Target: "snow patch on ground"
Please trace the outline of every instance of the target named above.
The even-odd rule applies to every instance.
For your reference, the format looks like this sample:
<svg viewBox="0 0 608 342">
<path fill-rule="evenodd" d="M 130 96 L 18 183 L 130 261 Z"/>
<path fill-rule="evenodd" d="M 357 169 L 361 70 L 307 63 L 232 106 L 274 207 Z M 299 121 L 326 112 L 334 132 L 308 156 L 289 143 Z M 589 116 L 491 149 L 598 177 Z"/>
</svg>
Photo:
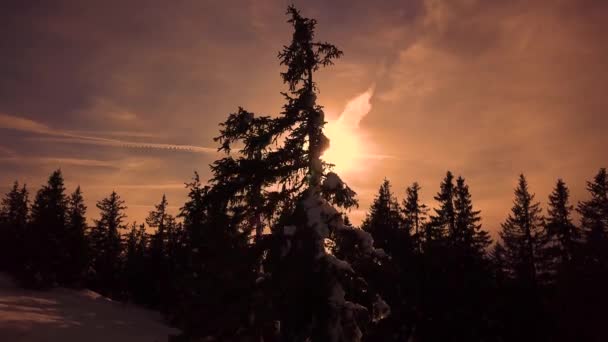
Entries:
<svg viewBox="0 0 608 342">
<path fill-rule="evenodd" d="M 50 341 L 73 342 L 100 342 L 104 341 L 121 342 L 165 342 L 170 334 L 178 334 L 178 330 L 169 327 L 164 324 L 159 313 L 139 308 L 135 306 L 113 301 L 95 292 L 88 290 L 55 289 L 48 291 L 34 291 L 17 288 L 8 276 L 0 274 L 0 340 L 15 342 L 42 342 Z"/>
</svg>

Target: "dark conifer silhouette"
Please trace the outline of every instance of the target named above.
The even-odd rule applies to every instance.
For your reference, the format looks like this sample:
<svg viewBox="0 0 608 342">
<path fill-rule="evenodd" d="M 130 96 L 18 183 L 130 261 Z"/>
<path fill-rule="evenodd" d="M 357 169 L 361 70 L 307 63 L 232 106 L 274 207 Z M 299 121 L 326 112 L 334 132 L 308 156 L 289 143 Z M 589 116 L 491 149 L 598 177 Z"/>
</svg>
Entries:
<svg viewBox="0 0 608 342">
<path fill-rule="evenodd" d="M 281 74 L 285 83 L 289 86 L 289 93 L 284 93 L 287 103 L 277 122 L 280 132 L 290 130 L 283 147 L 278 150 L 282 165 L 298 165 L 290 174 L 290 178 L 301 183 L 305 190 L 297 199 L 296 210 L 280 225 L 281 231 L 282 249 L 272 256 L 272 276 L 278 296 L 277 308 L 281 318 L 281 337 L 288 340 L 303 340 L 307 339 L 329 341 L 360 340 L 362 322 L 356 318 L 366 313 L 364 307 L 346 300 L 345 293 L 354 274 L 351 266 L 325 251 L 325 241 L 333 232 L 354 231 L 343 225 L 342 216 L 330 204 L 327 199 L 339 206 L 348 208 L 356 204 L 353 191 L 346 186 L 335 173 L 325 173 L 321 154 L 328 147 L 329 141 L 323 134 L 324 116 L 321 106 L 316 104 L 316 85 L 312 75 L 321 67 L 333 64 L 332 60 L 341 56 L 342 52 L 333 45 L 314 41 L 316 20 L 303 17 L 294 7 L 289 7 L 288 12 L 294 31 L 292 42 L 279 53 L 279 59 L 288 69 Z M 371 306 L 369 312 L 375 321 L 383 318 L 389 313 L 386 305 L 380 298 L 374 302 L 370 297 Z M 371 254 L 375 253 L 371 238 L 361 231 L 359 247 Z"/>
<path fill-rule="evenodd" d="M 582 218 L 580 226 L 582 238 L 581 252 L 576 263 L 576 272 L 570 277 L 575 279 L 574 283 L 569 285 L 566 295 L 570 295 L 564 301 L 562 296 L 556 300 L 562 300 L 567 307 L 562 309 L 562 323 L 567 324 L 561 328 L 569 328 L 564 336 L 571 336 L 592 341 L 600 341 L 606 338 L 603 319 L 605 310 L 608 305 L 608 295 L 606 291 L 608 284 L 608 176 L 605 168 L 601 168 L 591 181 L 587 181 L 588 199 L 579 203 L 577 209 Z"/>
<path fill-rule="evenodd" d="M 523 339 L 532 340 L 542 338 L 549 317 L 542 315 L 542 291 L 549 278 L 548 266 L 550 260 L 547 253 L 548 239 L 545 228 L 544 219 L 541 213 L 540 203 L 534 201 L 534 195 L 529 192 L 527 181 L 523 174 L 519 176 L 518 185 L 515 189 L 515 197 L 512 208 L 499 233 L 504 249 L 503 257 L 504 263 L 503 271 L 509 281 L 507 291 L 509 301 L 504 303 L 505 307 L 501 310 L 505 315 L 502 319 L 505 323 L 505 334 L 509 334 L 509 338 L 519 340 Z M 516 320 L 512 317 L 518 312 L 520 313 Z"/>
<path fill-rule="evenodd" d="M 493 271 L 497 286 L 503 286 L 505 281 L 507 278 L 508 269 L 507 271 L 506 252 L 504 247 L 501 242 L 496 242 L 490 252 L 489 256 L 492 263 Z"/>
<path fill-rule="evenodd" d="M 436 245 L 445 243 L 448 236 L 453 237 L 455 234 L 455 225 L 454 194 L 453 174 L 448 170 L 444 179 L 440 185 L 440 190 L 434 198 L 438 203 L 439 207 L 434 210 L 435 214 L 431 215 L 431 219 L 426 228 L 425 241 L 427 248 L 432 248 Z"/>
<path fill-rule="evenodd" d="M 539 277 L 545 256 L 544 251 L 547 241 L 547 237 L 543 225 L 544 219 L 541 213 L 540 203 L 534 201 L 534 194 L 530 194 L 527 181 L 523 175 L 520 175 L 517 188 L 515 190 L 515 198 L 511 212 L 503 224 L 500 234 L 505 250 L 505 258 L 510 276 L 523 284 L 532 288 L 536 287 L 540 281 Z"/>
<path fill-rule="evenodd" d="M 159 305 L 162 311 L 166 312 L 171 303 L 175 298 L 176 285 L 175 280 L 177 275 L 176 272 L 180 260 L 177 259 L 179 245 L 182 239 L 181 232 L 181 225 L 178 224 L 173 216 L 168 213 L 168 202 L 164 194 L 160 203 L 155 206 L 155 210 L 150 211 L 146 221 L 149 227 L 156 229 L 155 233 L 151 235 L 149 248 L 148 252 L 149 256 L 149 270 L 151 277 L 148 285 L 152 293 L 151 304 L 155 305 Z"/>
<path fill-rule="evenodd" d="M 21 188 L 16 180 L 12 188 L 2 199 L 0 203 L 0 269 L 13 273 L 19 271 L 23 268 L 24 256 L 24 248 L 27 242 L 25 237 L 28 220 L 29 208 L 29 198 L 28 190 L 24 184 Z"/>
<path fill-rule="evenodd" d="M 77 187 L 68 199 L 67 214 L 67 228 L 65 246 L 65 251 L 67 255 L 66 263 L 63 268 L 65 272 L 63 276 L 67 285 L 83 285 L 90 262 L 90 257 L 89 242 L 87 236 L 86 208 L 80 187 Z"/>
<path fill-rule="evenodd" d="M 481 221 L 480 212 L 473 209 L 472 201 L 468 185 L 465 184 L 464 178 L 458 177 L 454 194 L 455 229 L 451 240 L 460 254 L 470 263 L 473 259 L 479 259 L 484 258 L 486 254 L 486 250 L 491 243 L 491 239 L 488 232 L 482 229 L 480 222 Z"/>
<path fill-rule="evenodd" d="M 547 212 L 547 230 L 550 246 L 550 257 L 554 258 L 558 268 L 564 267 L 572 262 L 577 250 L 577 246 L 580 241 L 580 234 L 578 228 L 572 223 L 571 214 L 574 208 L 569 202 L 569 189 L 561 178 L 559 178 L 553 191 L 549 196 L 549 200 Z"/>
<path fill-rule="evenodd" d="M 605 267 L 608 263 L 608 175 L 605 168 L 601 168 L 592 181 L 587 182 L 587 189 L 591 197 L 589 200 L 581 202 L 577 209 L 581 216 L 581 228 L 584 234 L 585 248 L 587 255 L 586 261 L 590 266 L 597 267 Z"/>
<path fill-rule="evenodd" d="M 128 296 L 128 299 L 142 305 L 149 305 L 152 301 L 151 287 L 153 286 L 152 281 L 157 280 L 153 278 L 156 268 L 152 268 L 148 263 L 148 235 L 144 223 L 138 226 L 136 222 L 133 222 L 130 231 L 126 237 L 125 256 L 125 262 L 124 275 L 123 279 L 126 284 L 124 286 Z"/>
<path fill-rule="evenodd" d="M 279 59 L 287 70 L 281 74 L 290 91 L 284 94 L 286 102 L 280 115 L 276 118 L 256 117 L 251 113 L 241 109 L 225 122 L 218 138 L 222 150 L 230 153 L 232 144 L 241 142 L 243 147 L 235 157 L 229 156 L 215 163 L 212 169 L 214 176 L 207 194 L 218 202 L 214 205 L 225 217 L 216 229 L 239 230 L 243 225 L 256 232 L 258 243 L 254 249 L 256 258 L 262 262 L 254 292 L 267 300 L 262 306 L 268 308 L 265 321 L 254 323 L 254 330 L 265 329 L 258 327 L 274 320 L 280 322 L 281 328 L 278 334 L 287 340 L 308 338 L 330 340 L 357 338 L 361 333 L 355 319 L 360 313 L 365 314 L 363 308 L 345 300 L 342 294 L 345 281 L 352 278 L 352 269 L 325 251 L 325 240 L 334 234 L 347 233 L 359 241 L 357 246 L 371 257 L 375 252 L 370 235 L 343 225 L 341 214 L 330 203 L 346 208 L 356 205 L 355 194 L 335 173 L 327 172 L 328 165 L 319 158 L 330 142 L 322 133 L 324 121 L 322 107 L 316 104 L 317 86 L 312 76 L 320 67 L 331 65 L 333 59 L 340 57 L 342 52 L 332 45 L 314 41 L 315 20 L 303 17 L 294 7 L 288 7 L 289 22 L 294 30 L 292 42 L 279 53 Z M 268 224 L 274 234 L 266 239 L 260 239 L 261 222 Z M 383 303 L 378 299 L 375 306 L 381 309 Z M 387 310 L 376 310 L 383 317 Z M 272 187 L 281 191 L 269 191 Z"/>
<path fill-rule="evenodd" d="M 410 249 L 410 230 L 404 225 L 404 221 L 401 215 L 398 203 L 391 190 L 391 186 L 389 181 L 385 179 L 380 188 L 377 195 L 372 203 L 368 213 L 360 228 L 371 234 L 377 247 L 383 249 L 387 252 L 392 255 L 400 250 L 406 250 Z"/>
<path fill-rule="evenodd" d="M 121 282 L 120 278 L 123 260 L 122 255 L 122 242 L 121 231 L 125 229 L 124 221 L 126 217 L 124 212 L 127 208 L 125 203 L 114 190 L 109 196 L 97 202 L 97 207 L 100 211 L 100 218 L 95 221 L 95 226 L 90 233 L 93 252 L 91 286 L 96 290 L 103 294 L 118 297 L 123 296 L 120 286 Z"/>
<path fill-rule="evenodd" d="M 422 243 L 424 239 L 424 228 L 427 222 L 429 209 L 420 199 L 420 194 L 421 186 L 415 181 L 411 186 L 406 189 L 406 197 L 403 202 L 402 208 L 406 229 L 412 233 L 412 239 L 418 254 L 422 254 Z"/>
<path fill-rule="evenodd" d="M 63 277 L 63 268 L 66 264 L 71 262 L 64 248 L 67 235 L 67 211 L 68 201 L 66 197 L 63 177 L 60 170 L 56 170 L 50 176 L 47 184 L 38 191 L 31 210 L 31 220 L 26 231 L 26 241 L 28 241 L 24 267 L 25 277 L 21 279 L 29 286 L 42 287 L 50 287 L 66 281 Z"/>
<path fill-rule="evenodd" d="M 181 209 L 180 216 L 183 220 L 184 237 L 183 246 L 188 252 L 187 257 L 181 259 L 181 270 L 176 276 L 176 287 L 180 290 L 173 302 L 174 307 L 168 309 L 169 314 L 177 325 L 183 329 L 185 338 L 213 336 L 230 340 L 235 338 L 236 332 L 245 327 L 249 316 L 251 286 L 254 282 L 256 274 L 253 264 L 248 256 L 247 235 L 237 229 L 238 227 L 230 224 L 230 219 L 226 212 L 227 194 L 210 191 L 210 187 L 202 185 L 197 173 L 187 187 L 189 192 L 187 201 Z"/>
<path fill-rule="evenodd" d="M 606 335 L 603 328 L 608 297 L 608 174 L 603 167 L 587 185 L 590 198 L 579 203 L 580 228 L 573 221 L 568 186 L 559 178 L 550 196 L 545 220 L 524 175 L 520 175 L 512 207 L 493 247 L 465 179 L 448 171 L 441 182 L 433 215 L 421 200 L 421 187 L 415 182 L 407 188 L 401 206 L 385 179 L 359 229 L 351 224 L 347 212 L 358 205 L 356 195 L 322 157 L 331 142 L 324 134 L 324 109 L 317 102 L 316 72 L 342 56 L 338 47 L 315 39 L 316 20 L 304 17 L 293 5 L 286 12 L 294 35 L 278 54 L 282 79 L 288 90 L 282 94 L 285 102 L 279 115 L 259 116 L 240 107 L 222 123 L 216 141 L 223 156 L 212 164 L 210 181 L 202 182 L 197 172 L 185 186 L 189 196 L 176 217 L 170 214 L 166 195 L 150 211 L 145 224 L 125 226 L 125 203 L 115 191 L 96 203 L 100 213 L 94 227 L 88 229 L 84 199 L 79 186 L 67 197 L 61 170 L 55 170 L 36 195 L 30 209 L 27 189 L 16 181 L 0 203 L 0 271 L 11 273 L 26 287 L 87 286 L 115 300 L 129 301 L 161 311 L 169 323 L 183 331 L 174 341 L 500 341 L 603 341 Z"/>
</svg>

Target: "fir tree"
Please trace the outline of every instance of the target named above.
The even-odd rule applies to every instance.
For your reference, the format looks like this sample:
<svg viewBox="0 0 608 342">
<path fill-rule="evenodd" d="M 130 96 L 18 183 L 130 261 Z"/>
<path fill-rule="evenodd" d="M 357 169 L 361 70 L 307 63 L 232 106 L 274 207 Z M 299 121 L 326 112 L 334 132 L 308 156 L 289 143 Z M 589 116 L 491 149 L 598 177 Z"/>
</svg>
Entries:
<svg viewBox="0 0 608 342">
<path fill-rule="evenodd" d="M 289 22 L 294 30 L 292 42 L 279 53 L 279 60 L 288 69 L 281 74 L 290 91 L 283 94 L 286 102 L 280 115 L 271 119 L 261 116 L 258 121 L 253 114 L 241 109 L 226 121 L 218 138 L 222 150 L 229 151 L 232 144 L 239 142 L 244 146 L 236 158 L 224 158 L 213 165 L 214 176 L 206 194 L 218 201 L 214 206 L 224 212 L 223 223 L 214 229 L 234 231 L 260 231 L 260 223 L 263 219 L 272 227 L 273 235 L 265 239 L 257 238 L 256 258 L 263 262 L 260 279 L 270 279 L 271 282 L 261 281 L 255 287 L 271 289 L 274 293 L 266 295 L 268 299 L 275 299 L 272 305 L 276 319 L 281 321 L 281 333 L 284 338 L 316 338 L 332 340 L 346 333 L 343 328 L 356 335 L 358 330 L 351 317 L 344 318 L 353 312 L 342 296 L 338 296 L 329 301 L 319 301 L 341 291 L 339 278 L 347 277 L 344 267 L 338 267 L 337 259 L 325 253 L 325 239 L 337 232 L 348 234 L 358 239 L 357 246 L 368 254 L 374 254 L 373 239 L 367 233 L 344 226 L 341 215 L 331 204 L 346 208 L 356 205 L 355 194 L 335 173 L 327 172 L 328 165 L 320 158 L 330 141 L 323 135 L 324 115 L 322 109 L 316 102 L 317 87 L 312 75 L 321 67 L 330 65 L 343 53 L 333 45 L 314 41 L 316 21 L 302 16 L 294 7 L 288 7 Z M 298 312 L 292 309 L 297 306 L 302 307 Z"/>
<path fill-rule="evenodd" d="M 203 186 L 196 172 L 193 181 L 186 184 L 188 191 L 188 199 L 180 211 L 180 216 L 183 220 L 184 239 L 183 243 L 189 252 L 182 269 L 176 276 L 176 281 L 182 291 L 176 295 L 174 307 L 167 310 L 188 338 L 210 336 L 220 336 L 234 339 L 235 333 L 246 325 L 250 303 L 249 297 L 256 273 L 248 253 L 247 236 L 231 225 L 226 210 L 227 196 L 216 190 L 212 192 L 209 186 Z"/>
<path fill-rule="evenodd" d="M 481 222 L 480 211 L 473 210 L 473 207 L 468 185 L 465 184 L 464 178 L 458 177 L 454 194 L 454 201 L 455 223 L 454 235 L 452 241 L 463 256 L 468 259 L 480 259 L 484 257 L 486 253 L 486 249 L 491 243 L 491 239 L 488 232 L 482 229 Z"/>
<path fill-rule="evenodd" d="M 65 244 L 65 248 L 67 253 L 68 259 L 65 269 L 64 279 L 66 284 L 71 285 L 80 285 L 85 278 L 86 272 L 89 265 L 89 260 L 90 254 L 88 241 L 87 237 L 86 208 L 80 187 L 78 187 L 70 196 L 68 200 L 67 215 L 67 232 Z"/>
<path fill-rule="evenodd" d="M 435 245 L 444 243 L 448 236 L 452 237 L 456 234 L 455 229 L 456 219 L 454 205 L 454 192 L 453 175 L 449 170 L 440 185 L 440 192 L 433 198 L 439 203 L 439 207 L 435 209 L 435 215 L 431 215 L 431 220 L 427 226 L 425 236 L 425 242 L 429 247 Z"/>
<path fill-rule="evenodd" d="M 159 263 L 165 262 L 165 258 L 167 257 L 167 243 L 168 241 L 167 226 L 172 217 L 167 212 L 168 203 L 165 195 L 163 195 L 160 203 L 155 206 L 155 210 L 151 211 L 146 219 L 148 226 L 152 228 L 156 228 L 156 232 L 152 235 L 150 245 L 150 252 L 153 258 L 156 258 Z"/>
<path fill-rule="evenodd" d="M 175 272 L 180 261 L 177 258 L 177 249 L 180 242 L 180 227 L 173 216 L 168 213 L 168 202 L 164 194 L 160 203 L 155 206 L 155 210 L 151 211 L 146 220 L 149 227 L 156 228 L 156 232 L 151 236 L 150 241 L 149 255 L 151 268 L 150 271 L 153 275 L 153 279 L 149 285 L 153 293 L 153 302 L 159 304 L 162 310 L 166 312 L 170 303 L 173 298 L 176 288 L 174 280 L 176 276 Z"/>
<path fill-rule="evenodd" d="M 503 281 L 507 278 L 507 266 L 505 258 L 506 250 L 500 242 L 496 242 L 489 255 L 492 265 L 496 282 L 500 285 L 503 285 Z"/>
<path fill-rule="evenodd" d="M 315 42 L 316 20 L 303 17 L 294 7 L 288 7 L 288 14 L 294 30 L 292 42 L 279 53 L 279 60 L 288 69 L 280 74 L 287 85 L 290 93 L 284 93 L 287 103 L 282 114 L 277 120 L 277 133 L 290 131 L 278 153 L 279 165 L 292 165 L 288 178 L 302 185 L 304 190 L 298 197 L 295 211 L 278 226 L 282 229 L 278 235 L 282 244 L 280 251 L 272 256 L 273 266 L 271 270 L 278 294 L 277 307 L 281 323 L 281 334 L 283 339 L 292 340 L 352 341 L 361 339 L 360 323 L 356 318 L 365 312 L 364 307 L 345 300 L 345 289 L 356 289 L 348 284 L 354 273 L 350 265 L 325 252 L 325 240 L 335 233 L 350 234 L 359 238 L 358 246 L 371 256 L 376 253 L 371 236 L 344 226 L 342 216 L 331 204 L 347 208 L 356 205 L 355 194 L 340 179 L 335 173 L 325 173 L 326 165 L 320 157 L 329 144 L 329 140 L 323 135 L 324 115 L 322 108 L 316 102 L 317 87 L 313 75 L 321 67 L 333 64 L 333 60 L 341 56 L 342 52 L 330 43 Z M 371 313 L 375 322 L 383 319 L 389 312 L 388 306 L 380 299 L 370 299 Z"/>
<path fill-rule="evenodd" d="M 403 202 L 402 208 L 404 219 L 404 223 L 408 231 L 413 232 L 413 240 L 418 254 L 422 253 L 423 229 L 425 226 L 429 209 L 425 204 L 421 203 L 419 193 L 421 189 L 420 185 L 415 181 L 411 186 L 406 189 L 406 197 Z"/>
<path fill-rule="evenodd" d="M 24 184 L 21 188 L 16 180 L 12 188 L 5 196 L 0 203 L 0 265 L 1 269 L 11 272 L 15 272 L 19 270 L 23 267 L 23 247 L 26 242 L 24 238 L 28 221 L 29 204 L 28 191 Z"/>
<path fill-rule="evenodd" d="M 577 248 L 576 247 L 580 239 L 580 235 L 578 229 L 573 223 L 571 218 L 571 214 L 573 207 L 569 202 L 569 190 L 562 179 L 558 179 L 555 187 L 553 191 L 549 196 L 549 206 L 547 210 L 547 233 L 551 244 L 552 256 L 557 258 L 560 265 L 564 266 L 570 263 L 573 259 Z"/>
<path fill-rule="evenodd" d="M 592 181 L 587 182 L 587 189 L 592 198 L 579 204 L 577 209 L 581 216 L 581 227 L 585 240 L 585 252 L 587 256 L 586 260 L 590 265 L 606 267 L 608 263 L 608 175 L 605 168 L 601 168 Z"/>
<path fill-rule="evenodd" d="M 56 170 L 50 176 L 47 184 L 38 191 L 31 210 L 31 221 L 27 230 L 26 240 L 28 249 L 26 253 L 26 263 L 24 271 L 24 280 L 28 285 L 44 287 L 53 286 L 63 282 L 61 275 L 66 264 L 71 262 L 65 250 L 65 242 L 68 234 L 67 225 L 67 211 L 68 201 L 66 197 L 63 177 L 60 170 Z"/>
<path fill-rule="evenodd" d="M 279 199 L 285 199 L 285 195 L 277 191 L 270 190 L 266 187 L 276 178 L 267 167 L 269 163 L 269 154 L 271 150 L 273 121 L 267 116 L 256 117 L 255 114 L 240 108 L 237 113 L 230 114 L 226 122 L 221 124 L 220 136 L 213 139 L 221 144 L 219 149 L 228 155 L 212 164 L 213 177 L 211 181 L 214 185 L 214 191 L 221 192 L 229 197 L 228 209 L 232 216 L 232 222 L 247 232 L 254 231 L 256 242 L 261 239 L 265 222 L 271 224 L 274 215 L 278 209 Z M 231 154 L 231 145 L 239 141 L 244 145 L 239 151 L 239 156 L 235 158 Z"/>
<path fill-rule="evenodd" d="M 120 288 L 120 276 L 123 262 L 122 255 L 122 245 L 121 230 L 126 228 L 123 223 L 126 216 L 123 211 L 126 209 L 125 203 L 114 190 L 109 196 L 97 202 L 96 205 L 100 212 L 100 218 L 95 221 L 95 226 L 91 232 L 91 241 L 94 254 L 93 261 L 93 268 L 94 272 L 92 283 L 94 289 L 106 295 L 117 297 L 122 295 Z"/>
<path fill-rule="evenodd" d="M 151 270 L 148 266 L 147 261 L 148 237 L 144 223 L 138 226 L 136 222 L 133 222 L 130 230 L 126 238 L 125 254 L 125 269 L 124 269 L 126 285 L 126 290 L 130 299 L 140 304 L 150 304 L 150 278 Z"/>
<path fill-rule="evenodd" d="M 377 247 L 382 248 L 391 255 L 401 250 L 405 250 L 409 249 L 410 232 L 405 228 L 399 209 L 398 203 L 391 190 L 391 186 L 389 181 L 385 179 L 380 187 L 377 195 L 371 205 L 370 210 L 362 224 L 361 228 L 371 234 Z"/>
<path fill-rule="evenodd" d="M 524 286 L 529 286 L 534 288 L 540 283 L 539 275 L 544 269 L 546 259 L 545 250 L 547 240 L 541 213 L 540 203 L 534 201 L 534 194 L 530 194 L 527 181 L 522 173 L 519 178 L 518 185 L 514 192 L 515 198 L 511 212 L 503 224 L 500 236 L 503 242 L 504 250 L 504 257 L 509 276 L 517 281 Z"/>
<path fill-rule="evenodd" d="M 582 330 L 584 334 L 583 339 L 597 341 L 604 339 L 605 334 L 603 313 L 608 305 L 608 296 L 605 291 L 608 286 L 608 175 L 605 168 L 601 168 L 591 181 L 587 181 L 587 190 L 591 198 L 578 204 L 577 210 L 581 216 L 580 226 L 582 235 L 581 258 L 576 263 L 575 281 L 574 288 L 570 289 L 571 296 L 569 301 L 564 301 L 568 308 L 573 314 L 564 316 L 563 321 L 568 324 L 574 323 L 572 334 L 576 339 Z"/>
</svg>

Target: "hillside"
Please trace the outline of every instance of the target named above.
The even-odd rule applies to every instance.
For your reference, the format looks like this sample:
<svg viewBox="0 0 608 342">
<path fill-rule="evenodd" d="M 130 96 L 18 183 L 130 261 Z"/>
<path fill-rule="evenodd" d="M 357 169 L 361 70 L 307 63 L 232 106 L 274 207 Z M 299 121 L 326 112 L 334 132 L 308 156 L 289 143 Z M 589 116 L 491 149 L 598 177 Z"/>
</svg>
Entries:
<svg viewBox="0 0 608 342">
<path fill-rule="evenodd" d="M 33 291 L 21 289 L 15 286 L 9 278 L 0 274 L 0 340 L 18 342 L 44 342 L 48 341 L 77 342 L 84 341 L 89 342 L 114 341 L 144 342 L 167 341 L 168 334 L 176 334 L 176 330 L 168 327 L 163 323 L 158 313 L 133 306 L 113 301 L 92 291 L 86 290 L 55 289 L 50 291 Z"/>
</svg>

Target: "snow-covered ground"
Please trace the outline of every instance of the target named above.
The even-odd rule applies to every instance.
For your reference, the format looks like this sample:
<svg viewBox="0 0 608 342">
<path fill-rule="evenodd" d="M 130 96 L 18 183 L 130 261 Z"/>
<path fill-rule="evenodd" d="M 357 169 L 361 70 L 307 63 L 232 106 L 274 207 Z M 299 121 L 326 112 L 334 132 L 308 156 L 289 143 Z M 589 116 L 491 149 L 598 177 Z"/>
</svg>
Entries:
<svg viewBox="0 0 608 342">
<path fill-rule="evenodd" d="M 31 291 L 17 288 L 8 277 L 0 274 L 0 341 L 13 342 L 45 342 L 49 341 L 74 342 L 99 342 L 103 341 L 118 342 L 146 342 L 167 341 L 168 335 L 178 331 L 163 324 L 160 314 L 133 306 L 112 301 L 92 291 L 84 290 L 55 289 L 50 291 Z"/>
</svg>

